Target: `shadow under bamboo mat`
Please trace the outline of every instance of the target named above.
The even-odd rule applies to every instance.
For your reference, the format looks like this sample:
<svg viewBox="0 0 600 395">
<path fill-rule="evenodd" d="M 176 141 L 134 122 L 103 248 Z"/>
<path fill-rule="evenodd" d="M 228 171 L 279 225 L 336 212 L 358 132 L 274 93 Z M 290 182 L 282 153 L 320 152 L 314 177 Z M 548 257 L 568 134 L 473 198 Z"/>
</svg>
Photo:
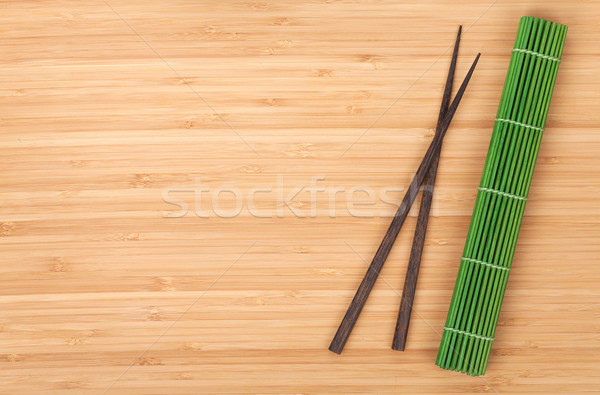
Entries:
<svg viewBox="0 0 600 395">
<path fill-rule="evenodd" d="M 600 3 L 551 1 L 421 2 L 212 2 L 65 1 L 3 2 L 0 37 L 0 129 L 0 248 L 2 288 L 0 292 L 0 381 L 5 392 L 66 394 L 293 393 L 600 391 L 599 288 L 600 187 L 599 81 Z M 519 19 L 526 14 L 569 25 L 569 32 L 486 376 L 477 378 L 442 370 L 434 364 Z M 328 352 L 328 346 L 402 195 L 432 138 L 453 40 L 459 23 L 464 27 L 456 75 L 463 76 L 478 51 L 483 55 L 444 141 L 406 351 L 390 349 L 417 212 L 416 202 L 341 356 Z M 315 178 L 318 188 L 345 188 L 331 204 L 329 192 L 301 192 L 287 204 L 276 195 L 282 182 L 286 197 Z M 354 216 L 345 204 L 348 191 L 354 187 L 374 191 L 374 204 L 365 192 L 355 194 Z M 213 207 L 214 191 L 230 187 L 244 198 L 239 216 L 232 193 L 224 192 Z M 169 201 L 187 205 L 188 215 L 177 217 L 179 207 Z M 196 200 L 194 195 L 203 185 L 211 189 Z"/>
</svg>

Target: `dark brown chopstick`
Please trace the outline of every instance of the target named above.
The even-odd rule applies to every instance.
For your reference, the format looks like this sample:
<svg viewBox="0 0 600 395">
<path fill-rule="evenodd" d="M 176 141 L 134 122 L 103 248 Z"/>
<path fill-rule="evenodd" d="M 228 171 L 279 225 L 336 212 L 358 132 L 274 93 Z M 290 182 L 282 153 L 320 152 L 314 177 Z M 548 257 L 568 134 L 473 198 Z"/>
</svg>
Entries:
<svg viewBox="0 0 600 395">
<path fill-rule="evenodd" d="M 424 181 L 424 185 L 421 203 L 414 235 L 413 242 L 405 279 L 392 346 L 394 350 L 404 351 L 406 342 L 416 287 L 428 222 L 429 214 L 432 202 L 436 176 L 441 150 L 441 146 L 434 156 Z M 456 66 L 462 26 L 459 26 L 441 104 L 438 119 L 437 128 L 439 133 L 439 128 L 448 111 Z"/>
<path fill-rule="evenodd" d="M 414 201 L 431 163 L 436 153 L 439 149 L 443 138 L 450 124 L 481 54 L 478 54 L 473 63 L 449 108 L 448 112 L 440 126 L 436 129 L 436 133 L 396 213 L 349 307 L 329 347 L 332 352 L 340 354 L 354 326 L 370 292 L 389 253 L 404 221 Z"/>
</svg>

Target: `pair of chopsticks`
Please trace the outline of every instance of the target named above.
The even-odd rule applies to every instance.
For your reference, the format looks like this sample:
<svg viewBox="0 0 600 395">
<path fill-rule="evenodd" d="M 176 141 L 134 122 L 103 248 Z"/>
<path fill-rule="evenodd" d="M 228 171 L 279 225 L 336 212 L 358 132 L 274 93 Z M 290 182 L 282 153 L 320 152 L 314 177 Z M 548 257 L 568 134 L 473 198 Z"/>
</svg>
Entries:
<svg viewBox="0 0 600 395">
<path fill-rule="evenodd" d="M 422 184 L 426 180 L 425 188 L 419 214 L 399 312 L 392 348 L 398 350 L 404 350 L 422 251 L 429 212 L 431 206 L 433 191 L 442 141 L 456 111 L 472 75 L 480 56 L 478 53 L 450 106 L 450 98 L 458 54 L 458 50 L 462 27 L 459 27 L 440 110 L 435 135 L 382 241 L 329 347 L 330 351 L 340 354 L 353 328 L 381 270 L 390 252 L 394 242 L 416 198 Z"/>
</svg>

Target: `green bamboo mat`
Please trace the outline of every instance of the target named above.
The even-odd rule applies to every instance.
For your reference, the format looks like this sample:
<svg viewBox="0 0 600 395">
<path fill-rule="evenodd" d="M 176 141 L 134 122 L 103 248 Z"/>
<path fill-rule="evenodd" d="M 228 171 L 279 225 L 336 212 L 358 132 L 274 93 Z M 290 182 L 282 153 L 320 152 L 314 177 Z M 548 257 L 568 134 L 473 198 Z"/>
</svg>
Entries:
<svg viewBox="0 0 600 395">
<path fill-rule="evenodd" d="M 477 376 L 485 373 L 504 295 L 532 177 L 567 32 L 567 26 L 532 17 L 522 17 L 520 22 L 499 106 L 460 266 L 436 362 L 440 367 Z"/>
</svg>

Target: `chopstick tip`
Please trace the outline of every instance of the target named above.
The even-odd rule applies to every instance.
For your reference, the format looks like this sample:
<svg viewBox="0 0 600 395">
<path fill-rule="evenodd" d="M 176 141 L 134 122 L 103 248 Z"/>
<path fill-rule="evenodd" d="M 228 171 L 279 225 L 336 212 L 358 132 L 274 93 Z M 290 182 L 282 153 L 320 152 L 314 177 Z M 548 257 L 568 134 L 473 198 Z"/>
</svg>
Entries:
<svg viewBox="0 0 600 395">
<path fill-rule="evenodd" d="M 329 350 L 330 351 L 338 355 L 340 355 L 342 350 L 336 347 L 333 346 L 335 345 L 330 345 Z"/>
<path fill-rule="evenodd" d="M 455 53 L 458 48 L 458 44 L 461 38 L 462 30 L 462 25 L 459 25 L 459 27 L 456 38 L 455 45 Z"/>
</svg>

